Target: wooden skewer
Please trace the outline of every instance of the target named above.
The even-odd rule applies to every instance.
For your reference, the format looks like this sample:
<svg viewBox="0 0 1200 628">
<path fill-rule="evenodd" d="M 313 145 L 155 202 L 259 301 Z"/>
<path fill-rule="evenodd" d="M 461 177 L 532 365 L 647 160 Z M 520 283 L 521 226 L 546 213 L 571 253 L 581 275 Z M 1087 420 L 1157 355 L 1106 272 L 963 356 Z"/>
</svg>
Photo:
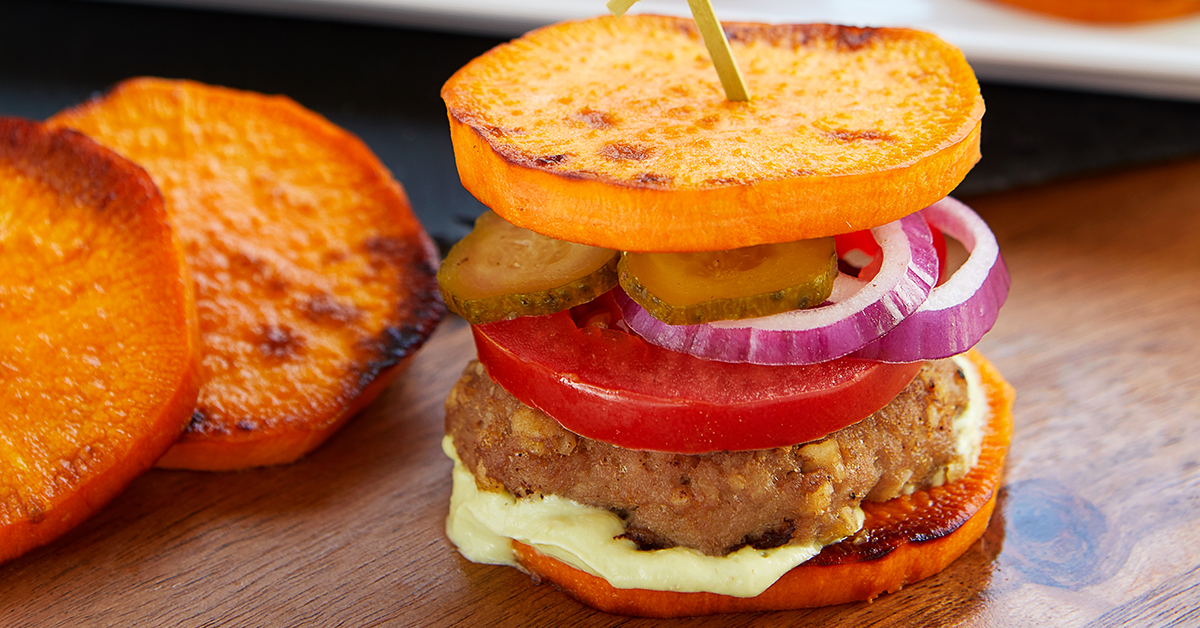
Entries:
<svg viewBox="0 0 1200 628">
<path fill-rule="evenodd" d="M 749 101 L 750 96 L 738 67 L 734 59 L 727 39 L 716 17 L 710 0 L 688 0 L 689 7 L 711 57 L 728 101 Z M 609 0 L 606 6 L 613 15 L 620 17 L 638 0 Z"/>
<path fill-rule="evenodd" d="M 606 5 L 609 10 L 614 16 L 621 17 L 632 5 L 639 0 L 609 0 Z"/>
</svg>

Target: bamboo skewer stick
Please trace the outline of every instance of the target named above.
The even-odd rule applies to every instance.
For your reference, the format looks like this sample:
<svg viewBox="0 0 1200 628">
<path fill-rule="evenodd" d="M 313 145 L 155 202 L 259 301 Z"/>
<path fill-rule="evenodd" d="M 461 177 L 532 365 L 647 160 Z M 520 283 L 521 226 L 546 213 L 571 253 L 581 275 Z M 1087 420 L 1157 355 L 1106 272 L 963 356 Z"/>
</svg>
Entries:
<svg viewBox="0 0 1200 628">
<path fill-rule="evenodd" d="M 750 97 L 723 30 L 717 20 L 710 0 L 687 0 L 693 17 L 708 50 L 728 101 L 749 101 Z M 620 17 L 638 0 L 609 0 L 607 7 L 613 15 Z"/>
</svg>

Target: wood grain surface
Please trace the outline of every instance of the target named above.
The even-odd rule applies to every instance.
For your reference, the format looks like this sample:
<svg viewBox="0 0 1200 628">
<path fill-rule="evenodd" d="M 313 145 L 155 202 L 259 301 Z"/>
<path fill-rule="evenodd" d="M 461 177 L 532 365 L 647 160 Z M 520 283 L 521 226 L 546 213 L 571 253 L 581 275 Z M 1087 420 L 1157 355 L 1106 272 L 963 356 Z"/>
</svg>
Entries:
<svg viewBox="0 0 1200 628">
<path fill-rule="evenodd" d="M 1000 504 L 985 537 L 944 573 L 873 602 L 808 611 L 697 618 L 653 625 L 710 626 L 1200 626 L 1200 260 L 1200 159 L 969 200 L 994 228 L 1012 274 L 1012 291 L 998 324 L 979 346 L 1016 387 L 1015 436 Z M 441 531 L 449 494 L 449 462 L 440 451 L 442 400 L 473 351 L 465 324 L 449 319 L 395 385 L 324 447 L 295 465 L 234 474 L 151 471 L 94 518 L 57 542 L 0 567 L 0 626 L 642 626 L 652 622 L 597 613 L 513 569 L 471 564 L 455 553 Z"/>
</svg>

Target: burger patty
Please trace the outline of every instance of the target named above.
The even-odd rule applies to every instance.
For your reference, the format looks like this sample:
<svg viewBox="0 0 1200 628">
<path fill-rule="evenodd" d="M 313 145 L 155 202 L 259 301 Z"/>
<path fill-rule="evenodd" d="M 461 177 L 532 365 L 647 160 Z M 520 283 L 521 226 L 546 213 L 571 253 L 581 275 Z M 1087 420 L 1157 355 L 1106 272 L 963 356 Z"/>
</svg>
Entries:
<svg viewBox="0 0 1200 628">
<path fill-rule="evenodd" d="M 794 540 L 830 542 L 858 530 L 858 508 L 862 500 L 882 501 L 929 486 L 945 477 L 946 466 L 956 457 L 952 420 L 967 406 L 966 379 L 950 359 L 926 363 L 911 383 L 887 406 L 866 419 L 813 442 L 765 450 L 708 453 L 691 455 L 629 450 L 574 434 L 540 411 L 527 407 L 490 379 L 480 362 L 470 363 L 446 400 L 446 432 L 455 444 L 458 456 L 483 490 L 507 489 L 518 497 L 554 494 L 617 513 L 626 523 L 626 536 L 645 549 L 684 546 L 712 555 L 722 555 L 748 545 L 765 550 Z"/>
</svg>

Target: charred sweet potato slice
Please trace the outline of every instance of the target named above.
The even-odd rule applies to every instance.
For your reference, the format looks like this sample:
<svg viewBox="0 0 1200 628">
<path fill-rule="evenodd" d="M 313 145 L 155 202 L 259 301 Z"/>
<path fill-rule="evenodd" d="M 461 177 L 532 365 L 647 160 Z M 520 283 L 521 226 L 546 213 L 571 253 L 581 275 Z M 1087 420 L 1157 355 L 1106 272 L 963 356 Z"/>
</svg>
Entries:
<svg viewBox="0 0 1200 628">
<path fill-rule="evenodd" d="M 144 170 L 79 134 L 13 118 L 0 118 L 0 563 L 53 540 L 96 512 L 157 460 L 179 436 L 190 418 L 199 386 L 199 352 L 193 295 L 181 244 L 171 231 L 158 190 Z"/>
<path fill-rule="evenodd" d="M 589 605 L 608 612 L 651 617 L 677 617 L 722 613 L 810 608 L 868 600 L 930 576 L 947 567 L 983 535 L 991 516 L 1012 432 L 1013 389 L 990 363 L 974 350 L 969 357 L 979 366 L 991 413 L 978 463 L 966 476 L 956 482 L 879 503 L 863 502 L 866 519 L 861 532 L 823 550 L 818 556 L 792 570 L 757 597 L 743 598 L 717 594 L 614 588 L 605 581 L 543 554 L 530 546 L 513 542 L 518 560 L 529 571 L 552 582 L 572 596 Z"/>
<path fill-rule="evenodd" d="M 203 383 L 191 425 L 158 465 L 173 468 L 226 470 L 291 462 L 318 446 L 383 389 L 409 357 L 424 342 L 444 312 L 435 282 L 436 250 L 412 212 L 402 188 L 370 150 L 356 137 L 288 99 L 181 81 L 132 78 L 95 100 L 52 117 L 51 124 L 80 130 L 144 166 L 163 192 L 169 213 L 183 241 L 195 282 L 203 353 Z"/>
<path fill-rule="evenodd" d="M 723 26 L 752 97 L 748 102 L 727 102 L 701 38 L 690 19 L 654 16 L 603 17 L 550 26 L 492 50 L 463 67 L 443 87 L 461 181 L 470 192 L 511 223 L 565 240 L 627 251 L 685 251 L 718 250 L 826 236 L 880 225 L 922 208 L 951 192 L 978 159 L 979 129 L 984 107 L 975 76 L 959 50 L 928 33 L 903 29 L 865 29 L 826 25 L 776 25 L 728 23 Z"/>
</svg>

